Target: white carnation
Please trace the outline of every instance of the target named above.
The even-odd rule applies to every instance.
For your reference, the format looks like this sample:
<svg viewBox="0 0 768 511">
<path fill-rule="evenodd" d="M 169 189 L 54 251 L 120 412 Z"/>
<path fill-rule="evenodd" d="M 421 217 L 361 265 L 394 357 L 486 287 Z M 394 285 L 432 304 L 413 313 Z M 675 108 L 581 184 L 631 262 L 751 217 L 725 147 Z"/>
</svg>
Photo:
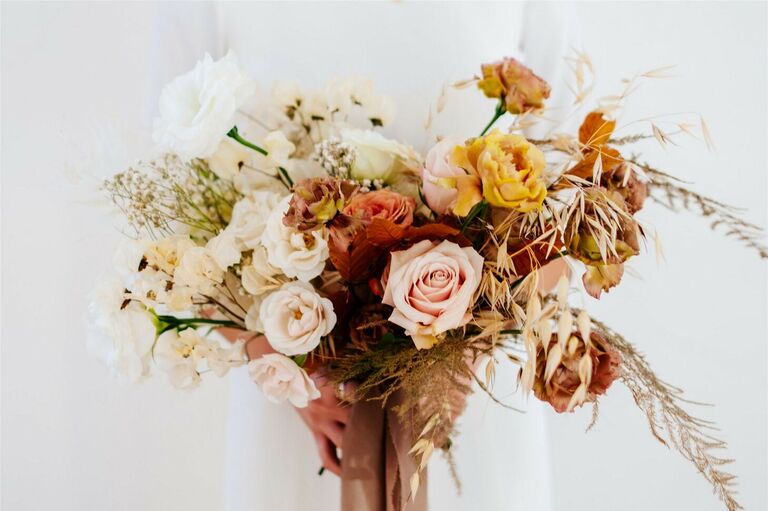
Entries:
<svg viewBox="0 0 768 511">
<path fill-rule="evenodd" d="M 235 54 L 231 51 L 223 58 L 215 62 L 208 53 L 196 66 L 193 70 L 176 78 L 165 87 L 160 95 L 159 108 L 160 116 L 155 120 L 154 131 L 154 140 L 165 149 L 173 152 L 186 159 L 204 158 L 214 153 L 222 140 L 233 126 L 235 114 L 254 90 L 253 83 L 240 69 Z"/>
<path fill-rule="evenodd" d="M 298 281 L 286 283 L 278 290 L 268 295 L 260 305 L 259 316 L 267 340 L 274 349 L 286 355 L 301 355 L 309 352 L 318 346 L 322 337 L 330 333 L 336 324 L 336 318 L 331 300 L 320 296 L 310 284 Z"/>
<path fill-rule="evenodd" d="M 136 302 L 125 303 L 124 284 L 118 275 L 108 275 L 100 279 L 92 295 L 88 310 L 88 345 L 91 352 L 103 361 L 121 380 L 135 382 L 148 373 L 148 368 L 151 347 L 155 339 L 156 333 L 152 315 Z"/>
<path fill-rule="evenodd" d="M 266 227 L 261 238 L 261 242 L 267 251 L 268 261 L 272 266 L 281 270 L 286 276 L 307 282 L 321 273 L 329 256 L 328 243 L 328 229 L 322 228 L 303 232 L 284 225 L 283 218 L 289 207 L 291 196 L 286 196 L 272 212 L 268 218 Z"/>
<path fill-rule="evenodd" d="M 320 397 L 320 393 L 315 384 L 309 377 L 305 371 L 289 358 L 280 354 L 268 354 L 248 363 L 248 367 L 251 377 L 261 388 L 268 400 L 278 404 L 287 400 L 294 406 L 300 408 L 306 407 L 309 401 Z"/>
</svg>

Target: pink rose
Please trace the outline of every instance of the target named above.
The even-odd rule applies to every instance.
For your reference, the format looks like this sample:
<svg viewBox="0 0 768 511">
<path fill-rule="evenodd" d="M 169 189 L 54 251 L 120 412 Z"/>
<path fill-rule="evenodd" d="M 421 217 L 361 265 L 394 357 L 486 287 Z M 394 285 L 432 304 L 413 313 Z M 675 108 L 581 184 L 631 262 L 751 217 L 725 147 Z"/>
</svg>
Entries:
<svg viewBox="0 0 768 511">
<path fill-rule="evenodd" d="M 391 221 L 394 225 L 404 228 L 412 226 L 416 204 L 414 199 L 385 189 L 355 194 L 343 209 L 342 214 L 337 216 L 331 224 L 330 229 L 331 243 L 339 250 L 345 252 L 358 233 L 368 225 L 376 218 Z"/>
<path fill-rule="evenodd" d="M 463 141 L 455 138 L 445 138 L 431 148 L 426 157 L 425 167 L 421 170 L 422 184 L 422 190 L 428 206 L 437 214 L 446 214 L 451 211 L 456 201 L 458 192 L 456 188 L 451 186 L 447 183 L 440 183 L 439 179 L 452 178 L 465 175 L 464 170 L 451 163 L 451 155 L 453 148 L 459 145 L 463 145 Z"/>
<path fill-rule="evenodd" d="M 406 250 L 392 252 L 389 271 L 386 279 L 383 303 L 395 307 L 389 321 L 404 328 L 419 349 L 431 348 L 437 341 L 437 334 L 465 325 L 471 318 L 470 308 L 473 303 L 474 294 L 480 283 L 483 259 L 471 246 L 463 248 L 450 241 L 439 242 L 424 240 Z"/>
</svg>

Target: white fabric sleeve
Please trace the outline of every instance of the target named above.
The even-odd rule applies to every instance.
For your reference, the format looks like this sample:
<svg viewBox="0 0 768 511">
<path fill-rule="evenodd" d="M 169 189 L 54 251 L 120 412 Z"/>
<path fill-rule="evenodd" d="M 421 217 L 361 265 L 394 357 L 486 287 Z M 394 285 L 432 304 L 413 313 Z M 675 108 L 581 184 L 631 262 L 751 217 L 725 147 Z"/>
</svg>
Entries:
<svg viewBox="0 0 768 511">
<path fill-rule="evenodd" d="M 520 43 L 525 64 L 548 82 L 552 89 L 551 96 L 546 102 L 546 117 L 557 122 L 541 122 L 536 126 L 526 131 L 526 135 L 533 137 L 542 137 L 549 133 L 554 127 L 556 131 L 563 131 L 576 121 L 569 118 L 563 126 L 558 125 L 574 110 L 573 97 L 567 85 L 572 76 L 564 58 L 574 55 L 574 50 L 581 50 L 580 25 L 574 5 L 569 2 L 528 2 L 524 11 L 523 30 Z"/>
<path fill-rule="evenodd" d="M 158 99 L 163 86 L 175 77 L 192 69 L 197 61 L 201 59 L 208 52 L 215 58 L 222 56 L 224 47 L 219 26 L 218 8 L 216 2 L 153 2 L 153 14 L 150 21 L 153 25 L 152 44 L 148 45 L 149 53 L 147 57 L 147 74 L 145 84 L 144 116 L 150 124 L 157 113 Z"/>
</svg>

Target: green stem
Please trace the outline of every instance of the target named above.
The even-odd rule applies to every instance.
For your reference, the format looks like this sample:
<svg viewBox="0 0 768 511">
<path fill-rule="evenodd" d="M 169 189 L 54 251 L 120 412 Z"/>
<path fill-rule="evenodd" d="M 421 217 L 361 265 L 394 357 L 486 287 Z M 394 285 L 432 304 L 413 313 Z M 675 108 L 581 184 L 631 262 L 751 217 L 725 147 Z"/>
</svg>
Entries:
<svg viewBox="0 0 768 511">
<path fill-rule="evenodd" d="M 234 126 L 226 135 L 235 140 L 241 144 L 256 151 L 265 156 L 268 156 L 268 152 L 264 149 L 257 145 L 241 137 L 238 130 L 237 126 Z"/>
<path fill-rule="evenodd" d="M 240 136 L 237 126 L 234 126 L 226 135 L 235 140 L 246 147 L 254 150 L 265 156 L 269 154 L 265 149 L 249 141 Z M 287 183 L 289 189 L 294 185 L 293 181 L 288 174 L 285 168 L 278 166 L 278 170 Z"/>
<path fill-rule="evenodd" d="M 480 134 L 480 136 L 485 135 L 487 131 L 491 128 L 496 121 L 506 113 L 506 109 L 505 102 L 503 97 L 501 97 L 496 107 L 493 118 L 489 122 L 485 127 Z"/>
<path fill-rule="evenodd" d="M 158 315 L 156 318 L 169 326 L 184 325 L 203 325 L 201 324 L 216 325 L 225 327 L 242 328 L 239 324 L 230 320 L 222 320 L 206 318 L 177 318 L 173 316 L 163 315 Z"/>
<path fill-rule="evenodd" d="M 463 234 L 469 226 L 473 220 L 487 208 L 489 204 L 485 201 L 481 201 L 472 208 L 463 222 L 459 231 Z"/>
</svg>

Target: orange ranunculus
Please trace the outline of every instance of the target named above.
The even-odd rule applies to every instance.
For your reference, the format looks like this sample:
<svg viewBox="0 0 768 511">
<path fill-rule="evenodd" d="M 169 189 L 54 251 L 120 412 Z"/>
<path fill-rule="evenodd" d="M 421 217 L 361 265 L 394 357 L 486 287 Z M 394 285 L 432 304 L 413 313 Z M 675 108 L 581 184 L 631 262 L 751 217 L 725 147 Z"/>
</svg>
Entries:
<svg viewBox="0 0 768 511">
<path fill-rule="evenodd" d="M 503 98 L 508 112 L 514 114 L 519 114 L 533 109 L 542 107 L 545 99 L 549 97 L 550 88 L 546 81 L 535 74 L 528 68 L 513 58 L 505 58 L 500 61 L 481 65 L 483 77 L 478 81 L 478 86 L 488 98 Z"/>
<path fill-rule="evenodd" d="M 454 182 L 458 192 L 454 213 L 460 216 L 466 216 L 474 205 L 484 199 L 493 206 L 516 210 L 524 213 L 536 210 L 540 207 L 546 195 L 546 186 L 542 177 L 545 166 L 544 155 L 538 148 L 519 135 L 502 133 L 496 129 L 487 135 L 470 140 L 466 145 L 455 147 L 452 156 L 452 162 L 466 171 L 467 175 L 454 178 Z"/>
</svg>

